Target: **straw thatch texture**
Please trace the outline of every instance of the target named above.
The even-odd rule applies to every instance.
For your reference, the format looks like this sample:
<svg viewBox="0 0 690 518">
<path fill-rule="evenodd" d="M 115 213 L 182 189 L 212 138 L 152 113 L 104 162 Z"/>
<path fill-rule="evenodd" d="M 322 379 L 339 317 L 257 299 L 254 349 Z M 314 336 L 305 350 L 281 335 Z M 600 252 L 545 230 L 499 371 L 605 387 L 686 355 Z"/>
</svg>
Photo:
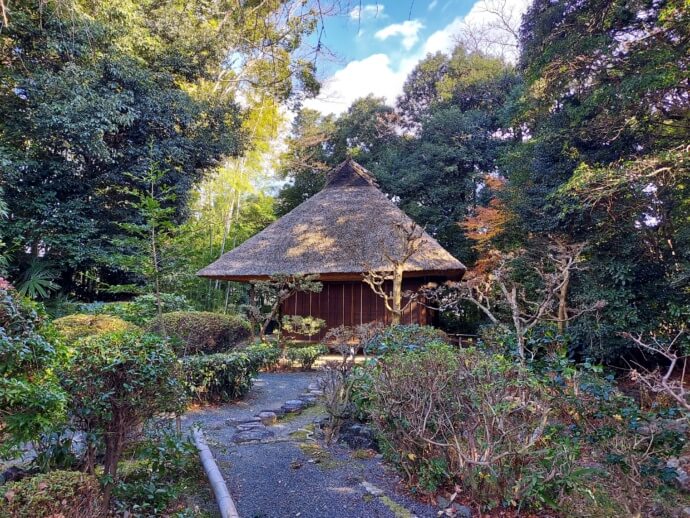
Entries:
<svg viewBox="0 0 690 518">
<path fill-rule="evenodd" d="M 361 273 L 368 269 L 387 270 L 391 267 L 385 255 L 396 256 L 404 246 L 396 229 L 398 224 L 411 225 L 411 220 L 378 189 L 372 176 L 361 166 L 352 160 L 347 160 L 333 170 L 324 189 L 250 239 L 198 272 L 199 276 L 227 280 L 250 280 L 278 274 L 320 274 L 322 279 L 361 279 Z M 406 264 L 405 270 L 410 275 L 434 274 L 458 278 L 466 268 L 425 232 L 422 238 L 424 245 Z"/>
</svg>

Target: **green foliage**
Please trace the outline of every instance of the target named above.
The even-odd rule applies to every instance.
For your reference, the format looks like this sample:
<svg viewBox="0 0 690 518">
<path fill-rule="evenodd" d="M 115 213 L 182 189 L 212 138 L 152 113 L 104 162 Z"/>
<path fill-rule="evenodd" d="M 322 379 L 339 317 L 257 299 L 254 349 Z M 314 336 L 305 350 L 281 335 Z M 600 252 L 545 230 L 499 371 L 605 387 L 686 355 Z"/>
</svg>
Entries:
<svg viewBox="0 0 690 518">
<path fill-rule="evenodd" d="M 251 331 L 249 323 L 242 317 L 235 315 L 225 315 L 207 312 L 173 312 L 164 314 L 159 318 L 155 318 L 150 325 L 150 330 L 172 338 L 177 353 L 181 356 L 225 352 L 237 347 L 241 343 L 249 338 Z"/>
<path fill-rule="evenodd" d="M 411 325 L 403 325 L 383 327 L 369 340 L 367 348 L 367 353 L 378 355 L 384 355 L 399 352 L 411 352 L 426 348 L 433 344 L 440 344 L 445 342 L 446 338 L 443 332 L 430 326 L 421 326 L 415 324 Z"/>
<path fill-rule="evenodd" d="M 234 352 L 205 355 L 186 356 L 182 360 L 183 371 L 185 376 L 185 387 L 190 397 L 199 402 L 225 402 L 234 400 L 246 394 L 252 388 L 252 377 L 258 370 L 260 359 L 255 364 L 247 352 Z"/>
<path fill-rule="evenodd" d="M 283 353 L 281 349 L 269 343 L 263 343 L 259 342 L 248 346 L 242 350 L 249 355 L 257 370 L 270 370 L 276 367 Z"/>
<path fill-rule="evenodd" d="M 309 316 L 291 315 L 285 315 L 282 319 L 281 326 L 283 332 L 310 337 L 318 333 L 325 325 L 325 320 Z"/>
<path fill-rule="evenodd" d="M 234 400 L 243 396 L 251 389 L 254 377 L 261 369 L 271 368 L 277 364 L 283 351 L 269 344 L 256 343 L 236 352 L 186 356 L 182 358 L 182 368 L 185 378 L 185 387 L 190 397 L 198 402 L 225 402 Z"/>
<path fill-rule="evenodd" d="M 179 378 L 179 366 L 176 356 L 167 341 L 158 336 L 136 331 L 103 334 L 84 339 L 79 342 L 69 363 L 60 373 L 61 382 L 70 397 L 69 404 L 71 416 L 77 427 L 85 432 L 88 443 L 86 465 L 92 469 L 94 446 L 102 441 L 105 445 L 104 470 L 105 501 L 109 501 L 110 492 L 116 479 L 118 463 L 126 442 L 134 430 L 146 420 L 157 414 L 167 412 L 182 412 L 184 405 L 184 394 Z"/>
<path fill-rule="evenodd" d="M 45 474 L 36 475 L 18 482 L 12 482 L 3 487 L 3 496 L 0 500 L 0 515 L 9 518 L 32 518 L 48 516 L 63 516 L 73 518 L 92 518 L 100 515 L 103 510 L 101 502 L 100 487 L 95 477 L 81 472 L 56 470 Z"/>
<path fill-rule="evenodd" d="M 4 279 L 0 278 L 0 409 L 0 453 L 7 453 L 8 449 L 36 438 L 42 433 L 47 431 L 64 417 L 65 395 L 59 386 L 53 370 L 61 358 L 61 348 L 59 342 L 53 343 L 42 334 L 42 319 L 38 312 L 39 306 L 23 298 Z"/>
<path fill-rule="evenodd" d="M 184 491 L 195 487 L 197 479 L 204 476 L 200 471 L 197 449 L 190 437 L 184 438 L 164 428 L 153 431 L 140 443 L 135 446 L 131 459 L 123 463 L 120 480 L 114 489 L 113 496 L 114 505 L 118 513 L 128 513 L 132 516 L 161 516 Z"/>
<path fill-rule="evenodd" d="M 235 156 L 253 145 L 251 133 L 243 124 L 246 113 L 265 100 L 277 104 L 292 96 L 296 88 L 317 89 L 312 62 L 296 56 L 304 36 L 315 28 L 317 11 L 273 0 L 256 5 L 231 6 L 226 3 L 196 1 L 179 3 L 175 0 L 109 3 L 80 0 L 31 0 L 2 7 L 8 19 L 0 35 L 0 55 L 5 57 L 0 75 L 1 186 L 11 219 L 2 222 L 0 231 L 11 274 L 17 279 L 38 256 L 54 265 L 57 282 L 64 291 L 94 299 L 107 286 L 141 286 L 144 280 L 130 264 L 118 269 L 112 260 L 143 253 L 139 243 L 123 240 L 129 229 L 146 225 L 145 218 L 124 191 L 140 191 L 150 184 L 145 176 L 155 167 L 163 173 L 160 184 L 168 186 L 174 196 L 161 201 L 160 210 L 170 211 L 176 224 L 183 219 L 193 185 L 225 156 Z M 243 109 L 234 100 L 240 96 L 251 108 Z M 140 267 L 142 255 L 135 259 Z"/>
<path fill-rule="evenodd" d="M 147 326 L 157 315 L 157 297 L 153 294 L 136 295 L 130 302 L 109 302 L 105 303 L 99 302 L 78 305 L 79 312 L 94 314 L 103 314 L 115 316 L 139 326 Z M 161 293 L 160 296 L 163 313 L 179 311 L 191 311 L 193 308 L 189 301 L 183 296 L 169 293 Z"/>
<path fill-rule="evenodd" d="M 107 333 L 130 331 L 137 330 L 136 326 L 117 317 L 104 314 L 97 315 L 79 314 L 73 314 L 53 321 L 53 325 L 68 344 L 73 344 L 80 339 L 96 335 Z"/>
<path fill-rule="evenodd" d="M 310 370 L 318 358 L 322 355 L 327 353 L 329 349 L 320 344 L 318 345 L 294 346 L 286 348 L 286 358 L 292 363 L 297 365 L 304 370 Z"/>
</svg>

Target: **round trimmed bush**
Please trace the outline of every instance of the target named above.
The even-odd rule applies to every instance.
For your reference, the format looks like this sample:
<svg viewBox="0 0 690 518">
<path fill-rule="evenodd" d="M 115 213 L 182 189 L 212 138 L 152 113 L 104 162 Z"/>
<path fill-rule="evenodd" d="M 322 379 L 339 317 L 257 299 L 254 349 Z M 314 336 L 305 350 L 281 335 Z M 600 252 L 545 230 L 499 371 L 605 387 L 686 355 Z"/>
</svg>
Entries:
<svg viewBox="0 0 690 518">
<path fill-rule="evenodd" d="M 168 336 L 173 339 L 173 344 L 177 354 L 183 356 L 201 354 L 211 354 L 230 350 L 249 338 L 251 333 L 250 325 L 244 318 L 234 315 L 226 315 L 208 312 L 191 312 L 181 311 L 163 314 L 162 316 L 153 320 L 150 327 L 151 331 Z"/>
<path fill-rule="evenodd" d="M 56 470 L 45 474 L 41 474 L 17 482 L 13 482 L 3 486 L 0 498 L 0 516 L 11 518 L 33 518 L 37 517 L 60 516 L 75 518 L 91 518 L 102 514 L 102 503 L 99 484 L 95 477 L 82 472 Z"/>
<path fill-rule="evenodd" d="M 53 324 L 58 331 L 68 342 L 72 343 L 82 338 L 99 335 L 105 333 L 131 331 L 138 329 L 135 325 L 114 316 L 102 314 L 95 315 L 87 314 L 73 314 L 54 320 Z"/>
</svg>

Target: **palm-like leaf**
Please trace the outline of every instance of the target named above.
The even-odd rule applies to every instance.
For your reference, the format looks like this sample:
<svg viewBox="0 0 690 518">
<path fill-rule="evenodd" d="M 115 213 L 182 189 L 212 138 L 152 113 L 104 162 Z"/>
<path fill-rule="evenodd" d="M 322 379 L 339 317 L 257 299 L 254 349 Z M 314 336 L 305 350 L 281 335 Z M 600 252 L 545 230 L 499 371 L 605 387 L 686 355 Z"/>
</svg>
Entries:
<svg viewBox="0 0 690 518">
<path fill-rule="evenodd" d="M 22 275 L 20 282 L 17 288 L 20 293 L 31 298 L 48 298 L 51 292 L 58 290 L 59 286 L 54 281 L 57 274 L 49 265 L 35 260 L 29 266 Z"/>
</svg>

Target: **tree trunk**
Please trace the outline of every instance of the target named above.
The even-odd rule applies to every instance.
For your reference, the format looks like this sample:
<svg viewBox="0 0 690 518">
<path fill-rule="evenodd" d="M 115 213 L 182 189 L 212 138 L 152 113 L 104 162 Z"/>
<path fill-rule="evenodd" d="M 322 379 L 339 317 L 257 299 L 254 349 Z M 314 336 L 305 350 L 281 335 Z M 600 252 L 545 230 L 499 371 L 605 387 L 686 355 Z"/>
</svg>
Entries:
<svg viewBox="0 0 690 518">
<path fill-rule="evenodd" d="M 107 432 L 105 443 L 106 449 L 104 463 L 104 474 L 107 478 L 103 488 L 103 499 L 106 510 L 109 506 L 113 488 L 116 481 L 118 464 L 124 446 L 125 432 L 125 426 L 122 418 L 118 416 L 114 429 Z"/>
<path fill-rule="evenodd" d="M 403 264 L 396 264 L 394 268 L 392 295 L 392 314 L 391 325 L 400 325 L 402 313 L 401 306 L 402 308 L 402 291 L 403 269 Z"/>
<path fill-rule="evenodd" d="M 558 329 L 560 334 L 563 335 L 567 327 L 568 314 L 567 311 L 567 298 L 569 286 L 570 272 L 571 271 L 567 270 L 564 273 L 564 281 L 560 289 L 558 297 L 559 297 L 558 314 Z"/>
</svg>

